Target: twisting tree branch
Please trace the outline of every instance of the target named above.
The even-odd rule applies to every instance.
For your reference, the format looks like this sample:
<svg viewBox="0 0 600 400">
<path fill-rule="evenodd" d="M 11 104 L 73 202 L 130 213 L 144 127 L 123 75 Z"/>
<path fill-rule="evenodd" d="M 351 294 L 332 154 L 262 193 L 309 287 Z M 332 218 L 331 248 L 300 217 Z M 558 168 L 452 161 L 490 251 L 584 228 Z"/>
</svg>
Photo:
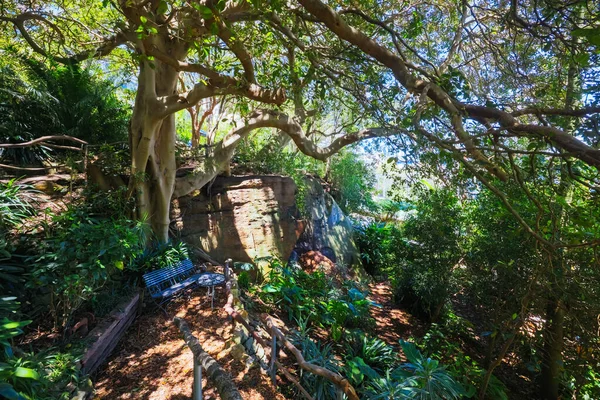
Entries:
<svg viewBox="0 0 600 400">
<path fill-rule="evenodd" d="M 326 26 L 341 39 L 353 44 L 391 70 L 398 82 L 410 92 L 415 93 L 422 93 L 423 89 L 427 88 L 427 96 L 437 105 L 450 114 L 451 122 L 456 135 L 464 141 L 467 150 L 472 158 L 501 179 L 505 180 L 509 177 L 499 166 L 495 165 L 477 149 L 470 136 L 465 130 L 461 120 L 465 117 L 487 125 L 491 121 L 498 122 L 502 128 L 523 136 L 536 137 L 544 137 L 581 160 L 595 167 L 600 169 L 600 151 L 589 146 L 563 130 L 556 127 L 521 123 L 510 113 L 493 107 L 477 106 L 463 103 L 453 98 L 437 84 L 420 79 L 412 75 L 403 59 L 375 41 L 357 29 L 347 24 L 339 14 L 320 0 L 299 0 L 300 4 L 316 19 Z"/>
<path fill-rule="evenodd" d="M 128 33 L 124 32 L 120 32 L 108 38 L 105 38 L 100 45 L 95 48 L 81 52 L 69 57 L 63 57 L 50 54 L 37 43 L 26 28 L 25 23 L 32 20 L 39 21 L 48 26 L 53 30 L 64 40 L 64 35 L 56 25 L 42 15 L 30 12 L 25 12 L 14 17 L 0 16 L 0 21 L 4 21 L 12 23 L 32 49 L 39 54 L 64 64 L 71 64 L 80 62 L 90 58 L 101 57 L 109 54 L 117 47 L 128 41 Z"/>
</svg>

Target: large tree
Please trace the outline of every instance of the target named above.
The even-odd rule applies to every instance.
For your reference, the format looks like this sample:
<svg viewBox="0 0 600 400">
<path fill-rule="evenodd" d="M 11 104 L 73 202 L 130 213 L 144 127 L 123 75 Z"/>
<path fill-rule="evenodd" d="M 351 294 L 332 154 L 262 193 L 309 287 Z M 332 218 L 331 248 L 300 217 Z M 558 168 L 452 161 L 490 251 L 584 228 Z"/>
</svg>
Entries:
<svg viewBox="0 0 600 400">
<path fill-rule="evenodd" d="M 135 189 L 139 215 L 148 214 L 158 238 L 166 239 L 169 224 L 168 211 L 172 195 L 181 196 L 203 186 L 225 167 L 240 139 L 256 128 L 273 127 L 289 135 L 302 151 L 323 160 L 345 145 L 367 137 L 398 133 L 410 137 L 425 138 L 451 150 L 479 174 L 509 179 L 508 164 L 497 160 L 497 155 L 511 151 L 513 138 L 525 138 L 532 143 L 551 143 L 559 156 L 577 160 L 594 167 L 600 166 L 600 151 L 579 135 L 549 121 L 548 116 L 583 118 L 599 112 L 599 106 L 568 107 L 536 102 L 535 94 L 548 85 L 541 70 L 559 66 L 553 55 L 571 50 L 571 57 L 591 68 L 598 60 L 585 54 L 597 44 L 591 39 L 598 28 L 593 5 L 576 15 L 577 3 L 561 8 L 550 1 L 521 6 L 514 2 L 434 2 L 428 5 L 363 2 L 362 7 L 377 6 L 374 15 L 343 4 L 326 5 L 319 0 L 300 0 L 298 5 L 275 2 L 192 1 L 180 3 L 161 1 L 104 2 L 102 7 L 92 2 L 33 2 L 25 5 L 4 3 L 0 20 L 15 30 L 18 39 L 27 43 L 36 53 L 67 64 L 110 55 L 116 49 L 130 51 L 138 68 L 136 99 L 131 123 L 132 185 Z M 246 125 L 233 131 L 213 147 L 194 176 L 175 181 L 175 112 L 191 107 L 206 98 L 225 95 L 242 96 L 256 103 L 282 106 L 286 101 L 286 93 L 291 93 L 293 118 L 281 112 L 284 108 L 248 112 Z M 326 94 L 334 98 L 341 90 L 359 102 L 361 109 L 379 118 L 383 128 L 359 131 L 328 139 L 329 146 L 321 150 L 302 130 L 307 118 L 304 102 Z M 185 92 L 178 92 L 178 79 L 183 71 L 199 75 L 197 83 Z M 585 38 L 576 47 L 569 38 L 575 35 Z M 511 41 L 502 29 L 512 29 L 516 39 Z M 574 20 L 569 29 L 562 27 L 562 20 Z M 355 128 L 361 128 L 360 120 L 349 118 Z M 448 140 L 443 131 L 455 134 L 455 140 Z M 342 94 L 339 104 L 349 104 Z"/>
<path fill-rule="evenodd" d="M 193 1 L 137 0 L 105 1 L 102 6 L 92 1 L 3 3 L 0 14 L 5 34 L 4 44 L 25 43 L 34 53 L 64 63 L 77 63 L 88 59 L 130 56 L 137 70 L 137 91 L 131 126 L 131 188 L 136 194 L 138 215 L 148 215 L 158 238 L 167 239 L 170 201 L 204 186 L 227 166 L 239 142 L 255 128 L 275 128 L 285 144 L 290 140 L 304 153 L 323 160 L 346 145 L 367 138 L 386 135 L 390 148 L 397 147 L 400 159 L 428 157 L 441 167 L 441 174 L 473 176 L 497 196 L 516 221 L 548 253 L 548 269 L 544 274 L 547 286 L 561 292 L 568 281 L 557 281 L 572 253 L 581 249 L 595 249 L 600 242 L 597 224 L 590 227 L 600 181 L 599 86 L 600 10 L 597 2 L 545 0 L 528 1 L 488 0 L 377 1 L 311 0 L 284 3 L 277 1 Z M 237 116 L 245 121 L 208 148 L 193 174 L 176 178 L 174 112 L 195 106 L 200 100 L 228 95 L 240 99 Z M 555 381 L 560 354 L 561 330 L 565 297 L 561 295 L 548 297 L 546 378 Z M 198 78 L 188 91 L 179 91 L 178 79 L 184 71 Z M 545 397 L 556 398 L 558 388 L 554 384 Z M 515 196 L 506 188 L 517 185 L 522 194 Z M 342 121 L 332 129 L 329 122 L 339 116 Z M 569 193 L 577 193 L 582 202 L 576 203 Z"/>
<path fill-rule="evenodd" d="M 12 27 L 15 33 L 8 43 L 24 42 L 37 54 L 65 64 L 79 63 L 92 58 L 110 57 L 112 53 L 129 53 L 137 66 L 136 96 L 130 127 L 131 167 L 130 189 L 135 193 L 138 217 L 148 217 L 159 240 L 167 240 L 171 198 L 187 194 L 202 187 L 226 168 L 239 142 L 254 129 L 272 127 L 289 136 L 302 152 L 323 160 L 347 144 L 369 137 L 386 134 L 382 131 L 366 130 L 344 134 L 328 140 L 328 146 L 321 148 L 305 134 L 302 126 L 308 114 L 316 114 L 305 109 L 306 100 L 302 95 L 314 81 L 315 69 L 295 57 L 296 45 L 287 40 L 273 27 L 284 28 L 281 20 L 260 5 L 247 2 L 204 2 L 128 1 L 96 3 L 83 1 L 74 3 L 54 2 L 32 2 L 28 4 L 4 4 L 0 17 L 6 33 Z M 202 99 L 231 95 L 250 100 L 241 116 L 245 120 L 242 125 L 237 124 L 224 138 L 210 147 L 193 174 L 177 179 L 175 152 L 176 133 L 174 112 L 195 106 Z M 196 74 L 196 83 L 187 91 L 178 91 L 182 72 Z M 283 106 L 286 101 L 286 88 L 292 95 L 292 117 L 284 113 L 286 107 L 263 109 L 265 105 Z"/>
<path fill-rule="evenodd" d="M 551 1 L 519 2 L 488 1 L 460 2 L 405 3 L 399 7 L 384 2 L 377 13 L 366 14 L 365 9 L 313 0 L 298 0 L 311 15 L 307 19 L 328 30 L 323 35 L 335 34 L 339 40 L 350 43 L 379 62 L 398 84 L 399 90 L 388 84 L 379 86 L 384 95 L 375 98 L 385 122 L 403 125 L 411 135 L 412 145 L 396 141 L 405 154 L 399 154 L 409 160 L 419 159 L 442 166 L 437 172 L 450 181 L 474 176 L 499 198 L 519 224 L 536 240 L 538 252 L 546 262 L 538 265 L 529 279 L 542 287 L 542 301 L 546 302 L 542 369 L 541 392 L 545 399 L 559 398 L 561 376 L 565 363 L 562 357 L 566 326 L 581 313 L 589 315 L 590 309 L 598 310 L 597 305 L 577 303 L 576 297 L 586 297 L 587 286 L 597 278 L 598 260 L 594 258 L 600 243 L 600 222 L 596 214 L 600 159 L 598 121 L 599 106 L 597 77 L 600 24 L 598 4 L 584 1 L 562 2 Z M 524 320 L 523 314 L 513 325 L 513 331 L 499 348 L 499 353 L 489 372 L 501 362 Z M 524 294 L 522 312 L 532 310 L 532 297 Z M 479 395 L 485 396 L 485 382 Z M 580 326 L 575 332 L 586 332 Z M 406 152 L 406 147 L 419 150 Z"/>
</svg>

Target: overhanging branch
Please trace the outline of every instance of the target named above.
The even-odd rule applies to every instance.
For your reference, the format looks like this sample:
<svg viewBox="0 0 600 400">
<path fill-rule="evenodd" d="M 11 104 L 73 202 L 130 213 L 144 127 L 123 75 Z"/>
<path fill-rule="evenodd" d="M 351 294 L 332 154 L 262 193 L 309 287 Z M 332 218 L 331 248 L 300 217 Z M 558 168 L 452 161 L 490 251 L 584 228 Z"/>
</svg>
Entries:
<svg viewBox="0 0 600 400">
<path fill-rule="evenodd" d="M 26 12 L 13 17 L 0 16 L 0 21 L 4 21 L 12 23 L 32 49 L 37 53 L 54 60 L 63 64 L 70 64 L 80 62 L 90 58 L 101 57 L 107 55 L 118 46 L 127 42 L 128 38 L 126 33 L 120 32 L 112 36 L 105 39 L 98 47 L 88 50 L 86 50 L 69 57 L 62 57 L 50 54 L 37 43 L 26 28 L 25 23 L 32 20 L 38 21 L 48 26 L 58 34 L 64 40 L 64 35 L 57 26 L 42 15 L 30 12 Z"/>
<path fill-rule="evenodd" d="M 367 129 L 344 135 L 335 139 L 332 143 L 325 147 L 320 147 L 305 135 L 299 123 L 285 114 L 270 110 L 257 110 L 251 114 L 244 126 L 231 130 L 215 147 L 210 156 L 205 159 L 204 163 L 194 174 L 177 178 L 174 191 L 173 197 L 177 198 L 188 194 L 202 187 L 218 174 L 224 170 L 240 141 L 254 130 L 261 128 L 275 128 L 290 136 L 300 151 L 311 157 L 324 161 L 347 145 L 370 138 L 391 136 L 400 133 L 408 133 L 398 129 L 376 128 Z"/>
<path fill-rule="evenodd" d="M 340 38 L 354 45 L 390 69 L 399 83 L 412 93 L 421 93 L 426 89 L 427 96 L 441 108 L 450 114 L 452 125 L 456 135 L 463 141 L 470 157 L 483 165 L 493 174 L 504 180 L 508 178 L 507 174 L 500 168 L 496 166 L 477 150 L 469 134 L 465 130 L 462 122 L 463 116 L 485 124 L 488 120 L 494 120 L 499 122 L 503 129 L 519 133 L 523 136 L 537 137 L 541 136 L 553 142 L 559 147 L 592 166 L 600 169 L 600 151 L 589 146 L 561 129 L 537 125 L 520 123 L 512 114 L 492 107 L 476 106 L 463 103 L 449 96 L 447 92 L 434 83 L 419 79 L 411 74 L 402 58 L 355 28 L 347 24 L 339 14 L 320 0 L 297 0 L 305 9 Z"/>
</svg>

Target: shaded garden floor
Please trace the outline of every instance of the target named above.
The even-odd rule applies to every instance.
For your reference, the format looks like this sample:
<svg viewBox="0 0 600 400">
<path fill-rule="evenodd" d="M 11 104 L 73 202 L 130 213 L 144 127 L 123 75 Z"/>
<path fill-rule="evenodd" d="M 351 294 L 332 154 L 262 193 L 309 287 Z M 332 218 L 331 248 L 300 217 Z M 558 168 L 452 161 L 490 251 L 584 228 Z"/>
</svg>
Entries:
<svg viewBox="0 0 600 400">
<path fill-rule="evenodd" d="M 109 360 L 93 377 L 96 394 L 95 399 L 128 399 L 181 400 L 190 398 L 193 378 L 192 354 L 183 341 L 180 333 L 172 322 L 174 315 L 185 319 L 207 353 L 214 357 L 224 369 L 230 373 L 244 399 L 257 399 L 282 400 L 286 398 L 271 383 L 268 377 L 258 366 L 233 359 L 227 347 L 227 341 L 231 336 L 231 324 L 227 318 L 227 314 L 222 308 L 226 301 L 223 288 L 217 288 L 215 298 L 215 309 L 211 311 L 203 289 L 196 290 L 188 301 L 179 298 L 168 307 L 170 318 L 153 306 L 147 306 L 125 335 Z M 393 303 L 393 292 L 388 282 L 370 283 L 370 299 L 382 307 L 372 307 L 371 314 L 375 320 L 374 334 L 389 344 L 399 349 L 399 339 L 408 340 L 412 337 L 420 337 L 427 331 L 427 325 Z M 522 379 L 518 379 L 513 370 L 505 365 L 497 371 L 512 390 L 511 398 L 533 398 L 522 395 L 517 384 L 523 384 Z M 206 399 L 219 399 L 215 390 L 203 378 L 204 395 Z"/>
<path fill-rule="evenodd" d="M 226 346 L 226 341 L 231 336 L 230 331 L 231 323 L 227 321 L 227 313 L 221 309 L 226 302 L 224 288 L 217 288 L 215 296 L 215 309 L 211 312 L 210 303 L 206 303 L 205 289 L 196 290 L 190 300 L 179 299 L 171 303 L 168 309 L 171 318 L 167 319 L 161 311 L 148 305 L 129 329 L 108 361 L 93 377 L 96 394 L 95 399 L 141 399 L 166 400 L 189 399 L 191 395 L 193 366 L 192 361 L 192 354 L 185 344 L 180 333 L 172 322 L 172 317 L 177 316 L 185 319 L 207 353 L 214 357 L 225 370 L 231 373 L 234 382 L 245 399 L 285 399 L 271 383 L 267 375 L 263 374 L 258 366 L 247 366 L 245 362 L 238 361 L 232 358 Z M 219 398 L 214 388 L 209 385 L 203 377 L 204 399 L 215 399 Z"/>
<path fill-rule="evenodd" d="M 418 336 L 423 334 L 426 330 L 423 323 L 406 311 L 398 307 L 394 302 L 392 288 L 388 282 L 377 282 L 369 285 L 370 294 L 369 299 L 381 307 L 371 307 L 371 316 L 375 319 L 376 323 L 375 332 L 377 336 L 388 344 L 398 348 L 400 339 L 407 340 L 412 336 Z"/>
</svg>

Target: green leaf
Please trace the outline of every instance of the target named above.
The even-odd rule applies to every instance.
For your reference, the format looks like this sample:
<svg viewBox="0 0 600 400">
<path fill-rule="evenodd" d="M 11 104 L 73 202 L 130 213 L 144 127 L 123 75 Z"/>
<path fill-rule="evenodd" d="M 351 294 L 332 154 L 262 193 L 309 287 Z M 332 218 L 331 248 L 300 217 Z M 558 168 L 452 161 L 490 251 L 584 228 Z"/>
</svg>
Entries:
<svg viewBox="0 0 600 400">
<path fill-rule="evenodd" d="M 408 361 L 412 363 L 416 364 L 420 363 L 423 359 L 422 355 L 413 343 L 408 342 L 403 340 L 400 340 L 400 344 L 405 355 Z"/>
<path fill-rule="evenodd" d="M 9 400 L 18 400 L 25 399 L 18 393 L 17 393 L 11 385 L 7 383 L 1 382 L 0 385 L 0 397 L 3 397 Z"/>
<path fill-rule="evenodd" d="M 581 54 L 577 54 L 574 58 L 577 63 L 582 66 L 584 66 L 584 67 L 589 65 L 589 61 L 590 55 L 587 53 L 579 53 Z"/>
<path fill-rule="evenodd" d="M 162 0 L 159 4 L 157 8 L 156 12 L 158 15 L 162 15 L 166 13 L 168 10 L 168 5 L 166 1 Z"/>
<path fill-rule="evenodd" d="M 573 30 L 572 34 L 576 37 L 583 37 L 587 39 L 589 43 L 600 47 L 600 28 L 579 28 Z"/>
<path fill-rule="evenodd" d="M 209 19 L 213 17 L 213 13 L 211 9 L 205 5 L 194 3 L 194 8 L 196 8 L 200 13 L 204 19 Z"/>
<path fill-rule="evenodd" d="M 37 380 L 39 379 L 39 375 L 38 372 L 30 368 L 18 367 L 14 370 L 14 375 L 21 378 L 25 378 Z"/>
<path fill-rule="evenodd" d="M 280 289 L 273 286 L 274 285 L 266 284 L 262 289 L 263 292 L 270 293 L 275 293 L 280 292 Z"/>
<path fill-rule="evenodd" d="M 145 16 L 140 16 L 140 20 L 142 23 L 143 24 L 147 23 L 148 20 L 147 19 Z"/>
</svg>

